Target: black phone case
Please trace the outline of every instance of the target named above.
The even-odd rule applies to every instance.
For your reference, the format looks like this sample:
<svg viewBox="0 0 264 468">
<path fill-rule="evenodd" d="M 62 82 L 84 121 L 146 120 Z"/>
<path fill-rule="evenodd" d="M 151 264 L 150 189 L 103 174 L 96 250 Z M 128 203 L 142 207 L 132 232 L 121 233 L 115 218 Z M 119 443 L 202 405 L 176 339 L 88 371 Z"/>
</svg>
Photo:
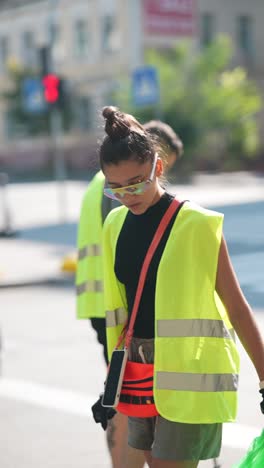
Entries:
<svg viewBox="0 0 264 468">
<path fill-rule="evenodd" d="M 126 364 L 127 360 L 127 355 L 128 353 L 126 348 L 122 350 L 114 350 L 112 354 L 108 373 L 106 381 L 105 386 L 104 394 L 102 400 L 102 406 L 107 407 L 116 407 L 119 401 L 120 394 L 122 386 L 123 378 Z"/>
</svg>

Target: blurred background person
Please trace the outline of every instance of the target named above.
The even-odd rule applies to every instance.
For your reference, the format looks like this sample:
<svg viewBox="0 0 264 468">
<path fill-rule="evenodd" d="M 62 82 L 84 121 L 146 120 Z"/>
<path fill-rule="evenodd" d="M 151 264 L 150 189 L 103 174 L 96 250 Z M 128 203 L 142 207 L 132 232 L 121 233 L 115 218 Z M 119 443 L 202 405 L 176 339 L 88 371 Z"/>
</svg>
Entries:
<svg viewBox="0 0 264 468">
<path fill-rule="evenodd" d="M 101 248 L 103 223 L 108 213 L 119 203 L 103 196 L 103 191 L 105 179 L 103 173 L 99 170 L 91 181 L 83 197 L 78 228 L 78 256 L 76 274 L 77 318 L 90 320 L 92 326 L 96 333 L 98 342 L 102 345 L 105 361 L 108 365 L 106 339 L 106 331 L 103 289 L 103 278 Z M 127 445 L 127 417 L 117 413 L 114 418 L 108 421 L 107 434 L 107 441 L 114 468 L 123 468 L 124 457 L 129 460 L 129 467 L 135 468 L 144 466 L 144 458 L 140 451 L 133 449 Z M 163 150 L 168 172 L 176 161 L 183 154 L 183 144 L 180 138 L 170 126 L 158 120 L 151 120 L 144 125 L 145 129 L 152 135 L 154 142 Z"/>
</svg>

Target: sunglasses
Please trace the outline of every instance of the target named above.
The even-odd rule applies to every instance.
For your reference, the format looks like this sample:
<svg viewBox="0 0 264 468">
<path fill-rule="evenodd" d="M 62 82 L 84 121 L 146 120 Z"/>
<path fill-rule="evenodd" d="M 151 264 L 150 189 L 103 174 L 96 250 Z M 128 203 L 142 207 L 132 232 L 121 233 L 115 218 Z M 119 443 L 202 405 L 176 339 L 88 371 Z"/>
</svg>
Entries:
<svg viewBox="0 0 264 468">
<path fill-rule="evenodd" d="M 140 195 L 145 192 L 153 181 L 154 176 L 155 172 L 158 155 L 156 152 L 153 161 L 151 173 L 148 179 L 144 181 L 138 183 L 123 187 L 117 188 L 113 188 L 105 187 L 104 190 L 104 195 L 112 199 L 120 200 L 121 199 L 126 195 Z"/>
</svg>

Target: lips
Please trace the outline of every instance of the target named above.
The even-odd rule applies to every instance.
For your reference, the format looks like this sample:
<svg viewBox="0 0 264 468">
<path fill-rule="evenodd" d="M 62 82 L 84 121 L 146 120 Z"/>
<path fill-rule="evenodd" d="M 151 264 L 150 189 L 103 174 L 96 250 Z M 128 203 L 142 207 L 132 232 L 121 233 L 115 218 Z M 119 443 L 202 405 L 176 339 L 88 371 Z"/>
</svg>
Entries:
<svg viewBox="0 0 264 468">
<path fill-rule="evenodd" d="M 128 205 L 127 204 L 127 208 L 130 209 L 134 209 L 140 205 L 140 203 L 134 203 L 136 204 Z"/>
</svg>

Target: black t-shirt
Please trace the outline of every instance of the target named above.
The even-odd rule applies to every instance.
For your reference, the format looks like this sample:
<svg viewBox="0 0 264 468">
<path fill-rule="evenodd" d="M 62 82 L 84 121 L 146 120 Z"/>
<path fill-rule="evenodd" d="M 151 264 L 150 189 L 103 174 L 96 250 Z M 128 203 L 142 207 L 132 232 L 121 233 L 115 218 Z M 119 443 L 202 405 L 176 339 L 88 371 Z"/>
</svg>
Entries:
<svg viewBox="0 0 264 468">
<path fill-rule="evenodd" d="M 146 253 L 163 215 L 174 198 L 174 195 L 165 192 L 158 202 L 141 215 L 135 215 L 129 211 L 123 225 L 117 242 L 115 264 L 115 273 L 119 281 L 125 285 L 128 307 L 128 312 L 130 317 L 132 310 L 139 276 Z M 157 271 L 161 256 L 180 207 L 180 205 L 173 216 L 157 248 L 149 267 L 137 314 L 134 330 L 134 336 L 140 338 L 154 338 L 155 292 Z"/>
</svg>

